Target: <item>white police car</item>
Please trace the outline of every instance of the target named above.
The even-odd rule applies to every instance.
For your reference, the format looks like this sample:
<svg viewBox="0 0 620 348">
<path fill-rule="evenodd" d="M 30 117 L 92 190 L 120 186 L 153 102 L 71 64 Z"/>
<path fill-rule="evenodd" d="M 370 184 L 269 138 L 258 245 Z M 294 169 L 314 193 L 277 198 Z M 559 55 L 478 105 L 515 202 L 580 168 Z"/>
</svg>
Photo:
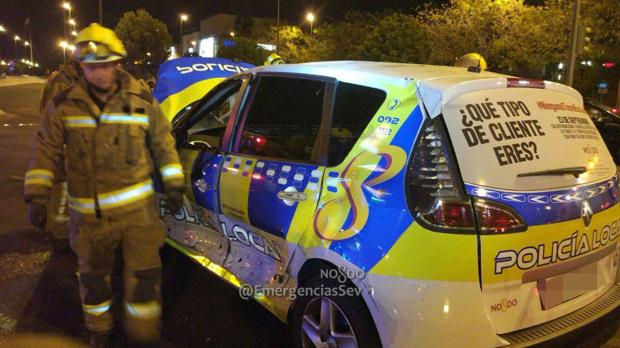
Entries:
<svg viewBox="0 0 620 348">
<path fill-rule="evenodd" d="M 290 326 L 297 347 L 446 347 L 451 346 L 494 347 L 542 342 L 591 322 L 620 305 L 620 288 L 618 276 L 620 209 L 615 165 L 575 90 L 556 83 L 528 80 L 452 67 L 366 62 L 326 62 L 255 68 L 225 80 L 172 122 L 187 180 L 185 208 L 172 217 L 161 199 L 161 211 L 169 227 L 169 243 L 242 290 L 241 295 L 253 297 Z"/>
</svg>

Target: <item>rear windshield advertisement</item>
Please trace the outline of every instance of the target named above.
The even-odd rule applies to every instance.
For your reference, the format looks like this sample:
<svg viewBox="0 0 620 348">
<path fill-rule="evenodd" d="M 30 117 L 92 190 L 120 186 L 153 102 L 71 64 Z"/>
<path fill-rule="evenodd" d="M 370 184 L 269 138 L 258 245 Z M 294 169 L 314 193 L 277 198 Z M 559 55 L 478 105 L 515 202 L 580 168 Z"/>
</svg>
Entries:
<svg viewBox="0 0 620 348">
<path fill-rule="evenodd" d="M 465 182 L 483 186 L 519 191 L 539 190 L 590 183 L 607 179 L 614 175 L 616 168 L 600 135 L 579 101 L 565 94 L 551 90 L 516 88 L 483 90 L 459 96 L 447 104 L 443 114 L 463 177 Z M 575 167 L 588 169 L 577 177 L 571 174 L 551 175 L 517 176 L 521 174 Z"/>
</svg>

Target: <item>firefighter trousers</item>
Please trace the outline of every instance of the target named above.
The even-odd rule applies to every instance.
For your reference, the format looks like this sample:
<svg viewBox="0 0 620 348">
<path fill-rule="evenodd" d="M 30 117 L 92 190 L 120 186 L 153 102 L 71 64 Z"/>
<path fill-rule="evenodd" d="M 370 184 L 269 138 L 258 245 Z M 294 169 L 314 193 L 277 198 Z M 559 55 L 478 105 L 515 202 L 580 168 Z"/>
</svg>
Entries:
<svg viewBox="0 0 620 348">
<path fill-rule="evenodd" d="M 91 222 L 79 221 L 78 217 L 71 217 L 70 243 L 78 258 L 78 265 L 80 292 L 84 312 L 85 326 L 91 333 L 100 334 L 111 332 L 114 324 L 111 308 L 112 302 L 112 292 L 110 284 L 111 274 L 116 249 L 120 246 L 123 252 L 124 266 L 123 272 L 124 298 L 123 302 L 125 330 L 129 339 L 136 342 L 158 341 L 161 310 L 160 298 L 161 266 L 159 251 L 164 242 L 165 234 L 164 225 L 157 213 L 153 196 L 146 199 L 143 207 L 117 217 L 103 217 Z"/>
</svg>

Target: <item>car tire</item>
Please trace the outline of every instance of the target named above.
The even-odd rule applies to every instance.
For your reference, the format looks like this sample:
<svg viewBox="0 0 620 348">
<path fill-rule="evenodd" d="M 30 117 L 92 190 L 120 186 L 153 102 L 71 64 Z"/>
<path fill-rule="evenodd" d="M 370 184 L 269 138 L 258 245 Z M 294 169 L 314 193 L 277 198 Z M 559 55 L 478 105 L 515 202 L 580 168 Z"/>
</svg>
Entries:
<svg viewBox="0 0 620 348">
<path fill-rule="evenodd" d="M 319 346 L 332 348 L 337 347 L 349 347 L 368 348 L 381 347 L 380 340 L 371 315 L 357 289 L 350 281 L 342 282 L 336 279 L 325 279 L 317 275 L 310 279 L 301 286 L 306 293 L 300 293 L 293 305 L 291 329 L 294 347 L 301 348 L 311 348 Z M 320 320 L 321 315 L 325 321 L 324 329 L 321 328 Z M 330 294 L 324 289 L 337 289 Z M 308 289 L 313 289 L 312 294 L 307 294 Z M 347 291 L 347 295 L 342 295 L 343 291 Z M 331 315 L 323 315 L 323 313 L 331 313 Z M 336 290 L 339 294 L 333 294 Z"/>
</svg>

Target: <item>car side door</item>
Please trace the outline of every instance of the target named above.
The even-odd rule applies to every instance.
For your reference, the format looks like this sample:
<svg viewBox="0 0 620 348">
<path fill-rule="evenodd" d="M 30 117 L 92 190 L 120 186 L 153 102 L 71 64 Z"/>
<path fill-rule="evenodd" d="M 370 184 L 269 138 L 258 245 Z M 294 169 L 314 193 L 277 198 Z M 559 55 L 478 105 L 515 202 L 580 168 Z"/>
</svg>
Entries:
<svg viewBox="0 0 620 348">
<path fill-rule="evenodd" d="M 334 81 L 302 75 L 279 75 L 259 74 L 254 81 L 246 104 L 236 125 L 229 152 L 225 157 L 219 182 L 220 221 L 224 232 L 230 240 L 230 252 L 224 266 L 245 283 L 266 286 L 276 286 L 283 283 L 288 276 L 286 271 L 290 257 L 302 235 L 311 230 L 312 218 L 317 208 L 326 158 L 326 146 L 327 122 Z"/>
<path fill-rule="evenodd" d="M 165 200 L 163 204 L 164 219 L 168 227 L 168 236 L 172 243 L 181 247 L 184 252 L 200 257 L 199 262 L 206 263 L 223 264 L 229 249 L 229 242 L 222 232 L 218 221 L 217 186 L 220 167 L 224 157 L 222 148 L 227 128 L 234 125 L 234 116 L 239 108 L 244 95 L 249 77 L 247 76 L 228 80 L 217 86 L 187 112 L 174 122 L 174 132 L 185 178 L 185 195 L 183 208 L 174 215 L 165 209 Z"/>
</svg>

